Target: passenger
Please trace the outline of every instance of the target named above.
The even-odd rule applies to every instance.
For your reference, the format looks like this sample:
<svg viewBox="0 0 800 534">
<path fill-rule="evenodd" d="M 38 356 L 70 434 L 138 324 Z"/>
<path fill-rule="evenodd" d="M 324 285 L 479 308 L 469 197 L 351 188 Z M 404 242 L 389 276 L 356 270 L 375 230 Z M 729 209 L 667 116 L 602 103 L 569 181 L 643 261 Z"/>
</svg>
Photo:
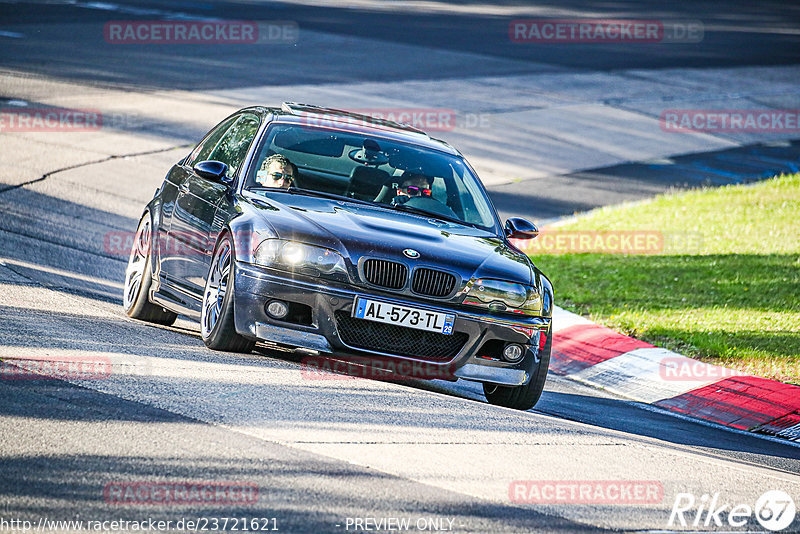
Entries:
<svg viewBox="0 0 800 534">
<path fill-rule="evenodd" d="M 288 189 L 292 184 L 296 176 L 297 171 L 297 167 L 284 156 L 280 154 L 273 154 L 264 160 L 256 176 L 256 182 L 265 187 Z"/>
</svg>

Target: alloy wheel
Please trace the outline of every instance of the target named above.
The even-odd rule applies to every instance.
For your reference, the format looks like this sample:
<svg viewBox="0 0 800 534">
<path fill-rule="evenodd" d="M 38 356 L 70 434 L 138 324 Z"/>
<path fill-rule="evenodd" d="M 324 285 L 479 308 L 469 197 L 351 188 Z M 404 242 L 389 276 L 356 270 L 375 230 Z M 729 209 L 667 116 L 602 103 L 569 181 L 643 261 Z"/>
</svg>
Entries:
<svg viewBox="0 0 800 534">
<path fill-rule="evenodd" d="M 230 274 L 231 264 L 231 248 L 230 243 L 226 240 L 220 246 L 215 255 L 209 275 L 203 299 L 201 323 L 203 338 L 208 337 L 211 333 L 220 317 L 225 296 L 227 291 Z"/>
<path fill-rule="evenodd" d="M 135 303 L 140 291 L 142 282 L 147 264 L 150 250 L 151 232 L 151 227 L 149 217 L 145 217 L 140 224 L 135 237 L 126 271 L 125 283 L 124 300 L 123 304 L 125 309 L 129 310 Z"/>
</svg>

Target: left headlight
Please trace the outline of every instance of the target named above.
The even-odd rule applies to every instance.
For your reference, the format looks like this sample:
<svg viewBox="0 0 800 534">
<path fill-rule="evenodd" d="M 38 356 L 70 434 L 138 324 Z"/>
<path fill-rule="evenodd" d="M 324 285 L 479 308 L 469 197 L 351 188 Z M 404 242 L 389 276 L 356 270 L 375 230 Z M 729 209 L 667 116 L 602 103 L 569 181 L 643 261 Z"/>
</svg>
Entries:
<svg viewBox="0 0 800 534">
<path fill-rule="evenodd" d="M 542 311 L 542 299 L 538 290 L 534 287 L 517 283 L 490 279 L 478 279 L 471 286 L 462 304 L 481 307 L 497 312 L 518 313 L 528 315 L 540 315 Z"/>
<path fill-rule="evenodd" d="M 328 249 L 302 243 L 277 239 L 267 239 L 258 246 L 254 258 L 254 264 L 290 271 L 304 272 L 313 275 L 322 275 L 335 277 L 346 276 L 346 269 L 343 257 L 338 252 Z"/>
</svg>

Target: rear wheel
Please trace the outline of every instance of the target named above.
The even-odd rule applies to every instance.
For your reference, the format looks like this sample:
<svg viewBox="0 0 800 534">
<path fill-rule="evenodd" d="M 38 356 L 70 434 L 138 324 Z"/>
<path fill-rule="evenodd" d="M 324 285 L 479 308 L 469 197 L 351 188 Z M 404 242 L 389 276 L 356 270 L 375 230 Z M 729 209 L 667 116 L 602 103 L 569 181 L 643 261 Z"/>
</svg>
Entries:
<svg viewBox="0 0 800 534">
<path fill-rule="evenodd" d="M 216 350 L 235 352 L 250 352 L 255 345 L 255 341 L 244 337 L 236 332 L 234 322 L 234 253 L 231 240 L 226 234 L 218 242 L 207 278 L 203 297 L 201 317 L 201 336 L 207 347 Z"/>
<path fill-rule="evenodd" d="M 547 376 L 551 351 L 551 330 L 548 328 L 546 341 L 540 355 L 540 360 L 528 384 L 522 386 L 510 387 L 487 383 L 483 384 L 484 393 L 489 403 L 496 405 L 522 410 L 527 410 L 535 406 L 541 396 Z"/>
<path fill-rule="evenodd" d="M 152 231 L 150 213 L 145 213 L 138 226 L 126 271 L 123 299 L 123 306 L 126 313 L 129 317 L 158 324 L 167 325 L 173 324 L 177 318 L 176 314 L 150 302 L 148 295 L 152 284 L 152 257 L 151 253 Z"/>
</svg>

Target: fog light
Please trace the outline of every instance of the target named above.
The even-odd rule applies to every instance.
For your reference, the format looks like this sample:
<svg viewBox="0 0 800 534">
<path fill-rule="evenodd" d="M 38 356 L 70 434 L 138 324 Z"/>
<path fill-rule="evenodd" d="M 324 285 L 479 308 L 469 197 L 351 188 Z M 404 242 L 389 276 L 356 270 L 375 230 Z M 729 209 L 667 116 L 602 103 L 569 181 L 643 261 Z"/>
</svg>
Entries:
<svg viewBox="0 0 800 534">
<path fill-rule="evenodd" d="M 513 363 L 519 361 L 522 357 L 524 353 L 524 348 L 520 345 L 515 343 L 507 344 L 503 351 L 503 359 L 509 362 Z"/>
<path fill-rule="evenodd" d="M 277 300 L 272 300 L 267 304 L 266 309 L 267 314 L 271 317 L 275 319 L 280 319 L 285 318 L 289 311 L 288 306 L 285 302 Z"/>
</svg>

